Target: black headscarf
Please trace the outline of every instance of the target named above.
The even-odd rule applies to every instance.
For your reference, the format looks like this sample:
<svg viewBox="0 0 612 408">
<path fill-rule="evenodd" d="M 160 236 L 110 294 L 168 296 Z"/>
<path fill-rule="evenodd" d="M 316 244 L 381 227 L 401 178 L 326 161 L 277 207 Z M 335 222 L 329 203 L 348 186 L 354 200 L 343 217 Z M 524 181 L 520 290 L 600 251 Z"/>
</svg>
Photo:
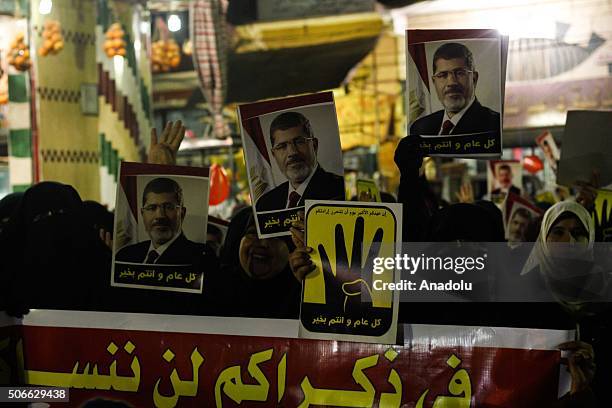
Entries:
<svg viewBox="0 0 612 408">
<path fill-rule="evenodd" d="M 485 203 L 477 204 L 472 204 L 461 203 L 454 204 L 440 210 L 434 217 L 430 231 L 431 235 L 430 240 L 434 242 L 452 242 L 456 241 L 487 242 L 503 242 L 504 238 L 503 219 L 500 211 L 496 207 L 494 208 Z"/>
<path fill-rule="evenodd" d="M 24 194 L 23 192 L 16 192 L 9 194 L 4 197 L 0 201 L 0 225 L 7 222 L 15 208 L 19 205 Z"/>
<path fill-rule="evenodd" d="M 101 229 L 112 234 L 114 220 L 113 213 L 109 211 L 106 207 L 95 201 L 87 200 L 83 202 L 83 207 L 85 222 L 97 233 Z"/>
<path fill-rule="evenodd" d="M 0 246 L 4 252 L 2 261 L 0 264 L 0 310 L 6 310 L 11 314 L 17 316 L 21 316 L 28 311 L 10 301 L 10 288 L 12 284 L 13 276 L 11 268 L 8 267 L 10 248 L 6 246 L 12 241 L 10 222 L 12 214 L 19 205 L 23 196 L 22 192 L 12 193 L 4 197 L 0 202 Z"/>
<path fill-rule="evenodd" d="M 484 200 L 478 200 L 474 203 L 487 211 L 491 220 L 492 232 L 492 238 L 495 238 L 495 240 L 490 242 L 501 242 L 505 241 L 505 226 L 502 212 L 492 201 Z"/>
<path fill-rule="evenodd" d="M 253 215 L 253 211 L 252 207 L 246 207 L 239 210 L 231 219 L 220 254 L 220 262 L 223 267 L 231 266 L 240 268 L 239 255 L 240 242 L 248 227 L 254 222 Z"/>
<path fill-rule="evenodd" d="M 9 304 L 7 309 L 18 309 L 24 311 L 28 308 L 39 308 L 89 310 L 94 309 L 97 296 L 109 267 L 109 252 L 93 230 L 88 228 L 84 220 L 81 197 L 73 187 L 55 182 L 42 182 L 31 187 L 26 191 L 6 226 L 1 244 L 6 251 L 6 271 Z"/>
<path fill-rule="evenodd" d="M 16 192 L 10 194 L 6 196 L 0 200 L 0 241 L 2 236 L 3 231 L 9 222 L 11 218 L 12 214 L 19 205 L 21 201 L 23 196 L 23 192 Z"/>
</svg>

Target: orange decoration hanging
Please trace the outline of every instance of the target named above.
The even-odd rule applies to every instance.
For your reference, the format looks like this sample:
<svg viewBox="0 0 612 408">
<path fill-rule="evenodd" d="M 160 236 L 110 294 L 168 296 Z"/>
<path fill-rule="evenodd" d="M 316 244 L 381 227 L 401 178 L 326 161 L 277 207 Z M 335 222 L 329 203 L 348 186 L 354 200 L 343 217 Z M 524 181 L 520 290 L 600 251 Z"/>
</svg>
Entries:
<svg viewBox="0 0 612 408">
<path fill-rule="evenodd" d="M 181 59 L 179 46 L 174 39 L 169 39 L 167 40 L 159 40 L 152 43 L 152 64 L 153 72 L 167 72 L 171 69 L 178 67 Z"/>
<path fill-rule="evenodd" d="M 47 20 L 44 25 L 43 29 L 42 36 L 44 40 L 42 46 L 38 50 L 38 54 L 43 57 L 52 54 L 54 55 L 59 53 L 64 47 L 64 39 L 61 30 L 61 25 L 58 21 L 52 20 Z"/>
<path fill-rule="evenodd" d="M 103 49 L 106 55 L 110 58 L 112 58 L 117 55 L 124 57 L 126 54 L 126 43 L 124 39 L 125 33 L 120 24 L 119 23 L 115 23 L 110 26 L 105 35 L 105 40 L 103 44 Z"/>
<path fill-rule="evenodd" d="M 8 52 L 8 63 L 16 69 L 20 71 L 25 71 L 29 69 L 31 65 L 30 58 L 29 47 L 25 44 L 24 39 L 24 33 L 19 33 L 10 45 L 10 48 Z"/>
<path fill-rule="evenodd" d="M 217 205 L 221 203 L 227 199 L 229 195 L 230 189 L 229 181 L 226 173 L 222 166 L 217 164 L 213 164 L 210 168 L 210 188 L 209 205 Z"/>
</svg>

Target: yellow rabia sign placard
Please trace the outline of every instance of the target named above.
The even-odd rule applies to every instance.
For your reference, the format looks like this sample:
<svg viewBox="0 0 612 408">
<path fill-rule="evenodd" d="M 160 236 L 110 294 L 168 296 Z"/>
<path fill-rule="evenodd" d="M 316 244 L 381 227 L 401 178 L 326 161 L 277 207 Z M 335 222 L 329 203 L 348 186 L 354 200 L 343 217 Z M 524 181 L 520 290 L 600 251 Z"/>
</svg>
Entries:
<svg viewBox="0 0 612 408">
<path fill-rule="evenodd" d="M 302 326 L 311 332 L 366 336 L 382 336 L 390 328 L 397 315 L 396 293 L 389 290 L 376 290 L 372 282 L 389 283 L 396 282 L 398 272 L 393 268 L 374 268 L 375 260 L 382 258 L 395 258 L 401 242 L 401 205 L 363 202 L 318 202 L 306 207 L 306 245 L 312 248 L 311 258 L 317 269 L 305 279 L 301 312 Z"/>
<path fill-rule="evenodd" d="M 376 184 L 373 180 L 358 179 L 356 183 L 358 201 L 373 202 L 381 202 L 380 192 Z"/>
<path fill-rule="evenodd" d="M 593 215 L 596 231 L 596 242 L 612 242 L 612 191 L 600 189 L 597 192 L 595 203 L 595 211 Z"/>
</svg>

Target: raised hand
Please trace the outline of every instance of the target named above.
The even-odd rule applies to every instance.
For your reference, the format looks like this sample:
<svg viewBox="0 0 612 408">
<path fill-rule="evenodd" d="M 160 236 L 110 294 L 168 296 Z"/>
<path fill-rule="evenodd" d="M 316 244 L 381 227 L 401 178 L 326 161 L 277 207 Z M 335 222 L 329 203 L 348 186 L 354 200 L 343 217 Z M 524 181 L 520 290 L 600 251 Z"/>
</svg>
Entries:
<svg viewBox="0 0 612 408">
<path fill-rule="evenodd" d="M 102 242 L 112 251 L 113 247 L 113 243 L 112 236 L 111 232 L 107 231 L 102 228 L 100 229 L 99 230 L 99 236 Z"/>
<path fill-rule="evenodd" d="M 148 163 L 168 165 L 176 165 L 176 158 L 179 147 L 185 136 L 185 128 L 180 120 L 173 122 L 168 122 L 165 127 L 159 139 L 158 138 L 156 129 L 152 127 L 151 134 L 151 140 L 148 157 Z"/>
<path fill-rule="evenodd" d="M 456 193 L 457 200 L 461 203 L 474 203 L 474 197 L 472 185 L 470 182 L 466 182 L 466 183 L 461 184 L 460 191 Z"/>
<path fill-rule="evenodd" d="M 580 181 L 576 181 L 576 185 L 578 189 L 576 197 L 576 201 L 589 211 L 593 211 L 595 206 L 595 202 L 597 195 L 597 189 L 599 186 L 599 172 L 593 171 L 591 178 L 589 182 Z"/>
<path fill-rule="evenodd" d="M 414 176 L 418 177 L 420 168 L 421 168 L 423 161 L 423 152 L 419 146 L 421 139 L 416 136 L 408 136 L 401 139 L 396 149 L 394 156 L 394 160 L 402 176 Z"/>
</svg>

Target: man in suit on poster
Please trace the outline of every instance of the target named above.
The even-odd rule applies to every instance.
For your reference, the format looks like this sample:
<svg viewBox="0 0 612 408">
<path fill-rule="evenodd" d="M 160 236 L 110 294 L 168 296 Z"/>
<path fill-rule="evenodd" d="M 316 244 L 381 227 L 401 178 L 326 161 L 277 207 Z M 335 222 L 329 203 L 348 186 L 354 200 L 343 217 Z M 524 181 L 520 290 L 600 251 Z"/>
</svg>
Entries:
<svg viewBox="0 0 612 408">
<path fill-rule="evenodd" d="M 518 208 L 511 214 L 510 219 L 507 226 L 508 234 L 508 241 L 511 247 L 516 246 L 521 242 L 525 242 L 527 229 L 529 224 L 532 220 L 532 216 L 530 212 L 525 208 Z"/>
<path fill-rule="evenodd" d="M 309 120 L 299 112 L 284 112 L 277 116 L 270 125 L 270 137 L 272 154 L 281 171 L 288 180 L 279 185 L 261 196 L 257 201 L 255 206 L 257 211 L 269 211 L 304 206 L 305 199 L 338 200 L 344 200 L 345 196 L 344 183 L 344 178 L 339 175 L 325 171 L 318 162 L 317 158 L 318 146 L 318 140 L 313 134 Z"/>
<path fill-rule="evenodd" d="M 186 214 L 186 209 L 183 204 L 183 194 L 182 189 L 176 181 L 169 178 L 162 177 L 151 180 L 146 186 L 143 192 L 141 213 L 145 229 L 151 239 L 124 247 L 118 251 L 115 260 L 121 262 L 128 262 L 150 264 L 190 265 L 200 264 L 205 251 L 205 245 L 191 241 L 184 236 L 182 229 L 182 223 Z"/>
<path fill-rule="evenodd" d="M 513 184 L 513 174 L 511 166 L 507 164 L 500 164 L 495 170 L 495 174 L 494 174 L 496 182 L 499 187 L 495 189 L 490 193 L 493 195 L 497 195 L 502 193 L 506 194 L 511 193 L 520 196 L 521 194 L 521 190 Z"/>
<path fill-rule="evenodd" d="M 438 98 L 445 108 L 417 120 L 410 126 L 410 135 L 451 135 L 470 134 L 487 132 L 500 133 L 500 114 L 488 108 L 481 105 L 475 96 L 475 91 L 479 76 L 475 68 L 472 52 L 465 45 L 458 43 L 445 43 L 435 51 L 433 59 L 433 80 Z"/>
</svg>

